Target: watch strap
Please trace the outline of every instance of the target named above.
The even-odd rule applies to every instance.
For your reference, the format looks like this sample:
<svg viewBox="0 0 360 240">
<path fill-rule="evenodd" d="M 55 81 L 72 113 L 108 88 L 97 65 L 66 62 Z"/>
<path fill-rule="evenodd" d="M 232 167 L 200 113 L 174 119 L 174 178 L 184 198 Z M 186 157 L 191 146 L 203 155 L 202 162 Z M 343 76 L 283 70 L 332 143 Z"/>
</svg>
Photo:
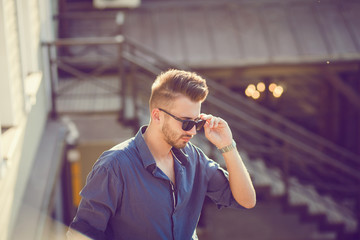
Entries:
<svg viewBox="0 0 360 240">
<path fill-rule="evenodd" d="M 231 144 L 220 149 L 217 149 L 221 152 L 219 153 L 225 153 L 230 151 L 236 148 L 236 143 L 233 139 Z"/>
</svg>

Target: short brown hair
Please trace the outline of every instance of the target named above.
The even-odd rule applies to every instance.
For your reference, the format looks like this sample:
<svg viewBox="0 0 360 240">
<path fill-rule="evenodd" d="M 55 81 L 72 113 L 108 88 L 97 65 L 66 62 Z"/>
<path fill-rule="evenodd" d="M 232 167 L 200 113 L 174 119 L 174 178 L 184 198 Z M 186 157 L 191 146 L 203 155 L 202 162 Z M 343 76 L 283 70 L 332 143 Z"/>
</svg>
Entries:
<svg viewBox="0 0 360 240">
<path fill-rule="evenodd" d="M 156 107 L 166 106 L 170 103 L 177 97 L 181 94 L 187 97 L 191 100 L 195 102 L 202 102 L 206 99 L 208 92 L 208 88 L 205 79 L 193 72 L 184 71 L 182 70 L 171 69 L 158 75 L 152 86 L 151 96 L 149 102 L 150 110 Z"/>
</svg>

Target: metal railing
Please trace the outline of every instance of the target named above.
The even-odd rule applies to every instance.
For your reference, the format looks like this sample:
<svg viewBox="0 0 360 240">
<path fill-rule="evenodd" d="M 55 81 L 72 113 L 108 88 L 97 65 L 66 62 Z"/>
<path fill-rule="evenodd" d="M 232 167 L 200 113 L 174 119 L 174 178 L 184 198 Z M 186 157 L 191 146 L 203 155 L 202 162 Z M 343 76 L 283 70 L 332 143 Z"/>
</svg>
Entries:
<svg viewBox="0 0 360 240">
<path fill-rule="evenodd" d="M 81 97 L 71 93 L 74 88 L 78 87 L 80 83 L 87 82 L 103 90 L 102 96 L 116 96 L 120 99 L 120 114 L 121 116 L 124 102 L 125 88 L 122 79 L 125 79 L 122 61 L 122 44 L 124 40 L 122 36 L 117 37 L 89 38 L 56 39 L 55 41 L 42 43 L 46 48 L 49 61 L 50 72 L 51 92 L 52 104 L 51 115 L 57 118 L 58 110 L 57 101 L 60 97 L 73 99 Z M 118 80 L 119 82 L 116 87 L 102 83 L 98 78 L 106 71 L 113 71 L 114 68 L 117 69 Z M 71 76 L 69 77 L 75 81 L 67 81 L 70 83 L 63 85 L 60 84 L 59 75 Z M 83 93 L 82 98 L 85 95 L 90 93 Z M 112 47 L 110 50 L 105 47 Z"/>
</svg>

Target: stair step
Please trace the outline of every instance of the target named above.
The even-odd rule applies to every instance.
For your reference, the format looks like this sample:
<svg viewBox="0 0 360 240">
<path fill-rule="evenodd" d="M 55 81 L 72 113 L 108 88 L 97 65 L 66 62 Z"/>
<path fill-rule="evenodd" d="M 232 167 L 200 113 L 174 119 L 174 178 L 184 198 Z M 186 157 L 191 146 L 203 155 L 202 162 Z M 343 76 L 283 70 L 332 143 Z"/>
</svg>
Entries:
<svg viewBox="0 0 360 240">
<path fill-rule="evenodd" d="M 306 205 L 310 214 L 314 215 L 318 215 L 322 214 L 326 216 L 327 221 L 331 224 L 344 224 L 345 232 L 352 232 L 356 231 L 357 226 L 357 222 L 355 218 L 349 209 L 340 205 L 334 201 L 331 197 L 327 196 L 323 196 L 318 193 L 313 186 L 308 186 L 302 185 L 296 178 L 290 178 L 290 186 L 288 200 L 291 205 Z"/>
<path fill-rule="evenodd" d="M 324 221 L 333 226 L 344 226 L 345 233 L 350 233 L 356 231 L 357 227 L 357 222 L 352 212 L 347 208 L 338 204 L 331 197 L 320 195 L 316 190 L 314 186 L 301 184 L 297 179 L 292 177 L 289 181 L 290 186 L 289 191 L 288 201 L 291 207 L 306 206 L 306 209 L 311 218 L 317 219 L 319 222 Z M 285 193 L 285 185 L 281 176 L 281 172 L 277 169 L 268 168 L 262 159 L 250 160 L 245 152 L 239 152 L 251 176 L 256 187 L 264 188 L 269 187 L 270 189 L 271 196 L 276 197 L 283 196 Z"/>
</svg>

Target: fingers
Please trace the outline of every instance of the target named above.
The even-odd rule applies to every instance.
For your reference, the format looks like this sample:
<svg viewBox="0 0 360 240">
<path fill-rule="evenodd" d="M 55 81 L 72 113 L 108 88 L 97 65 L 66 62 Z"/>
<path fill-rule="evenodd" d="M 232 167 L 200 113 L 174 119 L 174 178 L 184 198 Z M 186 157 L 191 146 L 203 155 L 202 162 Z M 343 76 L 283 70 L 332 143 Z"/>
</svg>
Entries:
<svg viewBox="0 0 360 240">
<path fill-rule="evenodd" d="M 210 114 L 206 115 L 208 114 L 202 114 L 201 117 L 201 119 L 206 120 L 209 127 L 212 128 L 216 128 L 220 126 L 218 125 L 220 125 L 222 121 L 225 121 L 219 117 L 216 117 Z"/>
</svg>

